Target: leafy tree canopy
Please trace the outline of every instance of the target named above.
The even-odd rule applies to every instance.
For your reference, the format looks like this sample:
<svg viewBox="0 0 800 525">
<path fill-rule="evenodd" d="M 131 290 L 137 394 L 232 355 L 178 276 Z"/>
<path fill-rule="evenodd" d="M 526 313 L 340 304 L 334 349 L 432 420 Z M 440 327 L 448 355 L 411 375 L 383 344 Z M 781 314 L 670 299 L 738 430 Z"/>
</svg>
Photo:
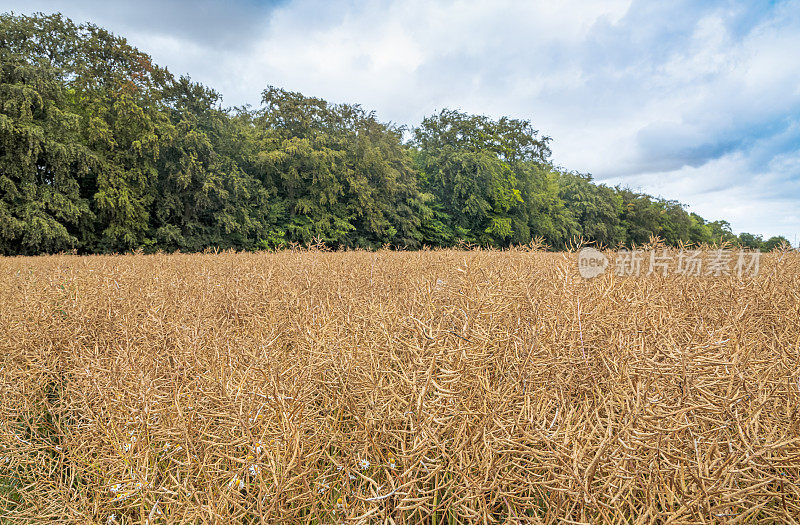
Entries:
<svg viewBox="0 0 800 525">
<path fill-rule="evenodd" d="M 4 14 L 0 16 L 0 254 L 33 254 L 75 250 L 83 254 L 135 250 L 197 251 L 212 247 L 253 250 L 322 241 L 331 246 L 373 248 L 388 244 L 402 248 L 471 244 L 505 246 L 539 240 L 559 249 L 580 238 L 610 246 L 642 244 L 657 236 L 669 244 L 726 242 L 764 251 L 780 247 L 787 239 L 734 233 L 726 221 L 707 222 L 677 202 L 596 183 L 591 176 L 555 167 L 550 161 L 550 137 L 540 135 L 529 121 L 503 117 L 497 119 L 445 109 L 410 129 L 383 122 L 358 105 L 338 104 L 273 87 L 264 89 L 259 108 L 224 108 L 219 93 L 184 76 L 176 77 L 120 37 L 92 24 L 77 25 L 60 15 L 17 16 Z"/>
</svg>

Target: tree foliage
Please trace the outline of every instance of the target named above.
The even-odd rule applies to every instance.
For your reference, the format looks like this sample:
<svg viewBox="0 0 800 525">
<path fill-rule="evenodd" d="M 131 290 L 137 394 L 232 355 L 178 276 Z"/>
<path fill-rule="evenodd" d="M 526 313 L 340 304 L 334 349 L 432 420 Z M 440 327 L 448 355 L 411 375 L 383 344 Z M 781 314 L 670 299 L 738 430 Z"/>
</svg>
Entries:
<svg viewBox="0 0 800 525">
<path fill-rule="evenodd" d="M 541 136 L 529 121 L 504 117 L 497 119 L 447 109 L 428 117 L 412 130 L 385 123 L 358 105 L 337 104 L 270 86 L 263 91 L 259 108 L 223 108 L 220 94 L 186 77 L 176 77 L 122 39 L 92 24 L 77 25 L 60 15 L 13 16 L 0 14 L 0 254 L 33 254 L 75 250 L 86 253 L 138 250 L 198 251 L 210 247 L 252 250 L 323 241 L 330 246 L 373 248 L 388 244 L 402 248 L 470 244 L 505 246 L 539 239 L 558 249 L 580 238 L 611 246 L 642 244 L 657 236 L 669 244 L 725 242 L 766 250 L 781 246 L 786 239 L 734 234 L 726 221 L 707 222 L 677 202 L 596 183 L 591 176 L 555 167 L 550 160 L 549 137 Z"/>
</svg>

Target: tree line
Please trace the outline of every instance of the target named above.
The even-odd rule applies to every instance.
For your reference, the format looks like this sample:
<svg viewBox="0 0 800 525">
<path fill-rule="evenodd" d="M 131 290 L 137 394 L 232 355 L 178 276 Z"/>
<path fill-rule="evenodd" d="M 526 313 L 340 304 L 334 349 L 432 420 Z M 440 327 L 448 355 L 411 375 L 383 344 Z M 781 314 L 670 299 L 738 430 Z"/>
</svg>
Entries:
<svg viewBox="0 0 800 525">
<path fill-rule="evenodd" d="M 124 252 L 133 250 L 198 251 L 209 247 L 257 250 L 317 242 L 344 248 L 451 246 L 467 244 L 501 247 L 538 240 L 559 249 L 580 238 L 610 246 L 644 244 L 655 235 L 668 244 L 727 242 L 767 250 L 786 240 L 778 236 L 766 241 L 751 234 L 734 235 L 727 221 L 706 221 L 677 202 L 594 182 L 591 176 L 556 167 L 551 160 L 550 138 L 539 134 L 528 121 L 504 117 L 496 119 L 445 109 L 410 129 L 383 122 L 359 105 L 337 104 L 270 86 L 263 90 L 260 107 L 224 108 L 219 93 L 184 76 L 175 76 L 118 36 L 92 24 L 77 25 L 59 14 L 26 16 L 0 16 L 0 249 L 1 255 L 49 253 L 72 250 L 82 253 Z"/>
</svg>

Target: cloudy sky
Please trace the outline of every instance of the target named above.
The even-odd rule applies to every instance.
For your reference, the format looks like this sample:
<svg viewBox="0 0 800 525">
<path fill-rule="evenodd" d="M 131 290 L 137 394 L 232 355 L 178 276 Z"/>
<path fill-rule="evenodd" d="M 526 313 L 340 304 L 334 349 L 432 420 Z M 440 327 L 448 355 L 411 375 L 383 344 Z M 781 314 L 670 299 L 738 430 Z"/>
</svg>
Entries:
<svg viewBox="0 0 800 525">
<path fill-rule="evenodd" d="M 800 1 L 559 1 L 346 1 L 287 0 L 276 2 L 241 0 L 231 2 L 144 0 L 132 2 L 0 0 L 0 11 L 23 13 L 60 11 L 77 21 L 91 21 L 124 36 L 175 74 L 185 74 L 222 92 L 226 105 L 258 104 L 262 88 L 274 85 L 339 102 L 360 103 L 387 121 L 412 125 L 425 116 L 445 107 L 494 116 L 507 115 L 531 120 L 543 133 L 552 137 L 553 160 L 558 165 L 593 174 L 598 180 L 680 200 L 709 220 L 728 219 L 736 232 L 747 231 L 768 236 L 782 234 L 796 244 L 800 230 Z"/>
</svg>

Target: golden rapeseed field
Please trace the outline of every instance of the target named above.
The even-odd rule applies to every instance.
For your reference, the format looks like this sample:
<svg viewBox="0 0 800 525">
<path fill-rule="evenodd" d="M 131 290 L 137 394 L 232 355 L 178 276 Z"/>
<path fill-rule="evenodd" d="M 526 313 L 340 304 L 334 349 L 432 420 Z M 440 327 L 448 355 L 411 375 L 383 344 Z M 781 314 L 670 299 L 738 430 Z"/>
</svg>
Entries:
<svg viewBox="0 0 800 525">
<path fill-rule="evenodd" d="M 579 277 L 575 253 L 434 250 L 417 252 L 289 250 L 275 253 L 17 257 L 0 259 L 0 523 L 141 523 L 798 523 L 800 514 L 800 253 L 764 254 L 757 277 L 660 275 Z"/>
</svg>

